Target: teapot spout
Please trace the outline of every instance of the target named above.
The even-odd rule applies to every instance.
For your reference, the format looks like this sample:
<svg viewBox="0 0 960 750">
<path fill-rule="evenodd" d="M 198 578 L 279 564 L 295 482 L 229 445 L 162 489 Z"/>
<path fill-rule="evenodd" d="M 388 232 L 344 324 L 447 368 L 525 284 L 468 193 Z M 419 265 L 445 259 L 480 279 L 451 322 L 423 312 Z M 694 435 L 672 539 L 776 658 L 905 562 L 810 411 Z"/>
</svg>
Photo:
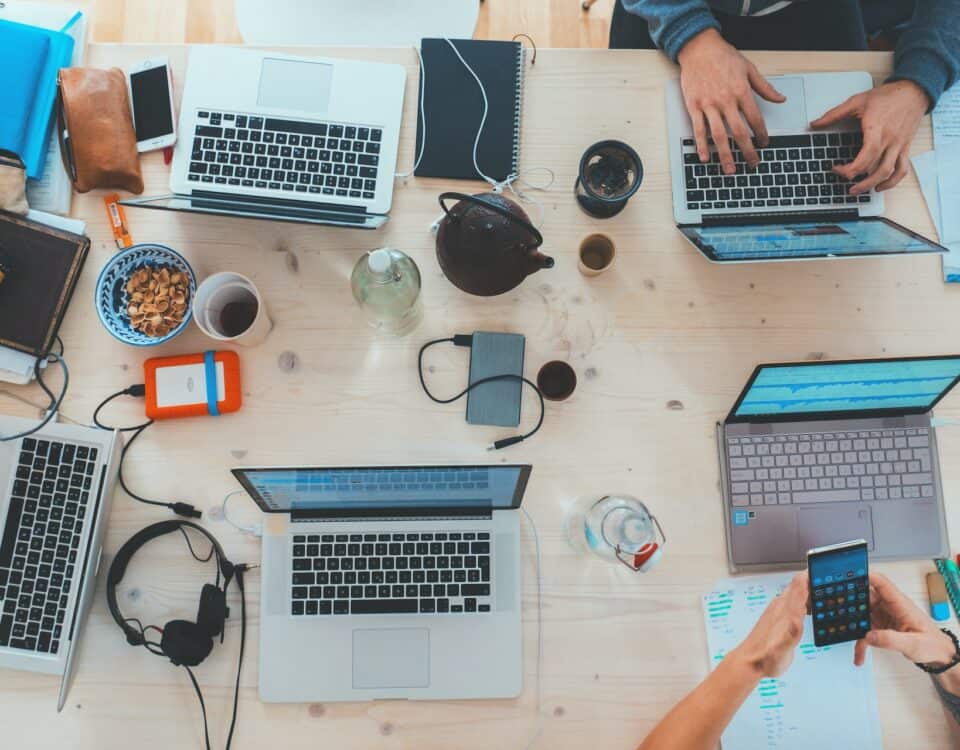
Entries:
<svg viewBox="0 0 960 750">
<path fill-rule="evenodd" d="M 530 254 L 530 259 L 532 268 L 532 272 L 537 270 L 554 268 L 555 260 L 551 257 L 537 251 Z"/>
</svg>

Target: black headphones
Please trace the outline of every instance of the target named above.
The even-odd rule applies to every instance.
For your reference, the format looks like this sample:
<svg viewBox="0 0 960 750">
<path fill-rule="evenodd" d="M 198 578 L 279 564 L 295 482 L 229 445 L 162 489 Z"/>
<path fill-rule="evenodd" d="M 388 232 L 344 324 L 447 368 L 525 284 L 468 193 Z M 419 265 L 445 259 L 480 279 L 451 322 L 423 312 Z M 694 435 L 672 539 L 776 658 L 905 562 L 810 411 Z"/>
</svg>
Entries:
<svg viewBox="0 0 960 750">
<path fill-rule="evenodd" d="M 198 684 L 190 668 L 201 664 L 212 651 L 215 637 L 219 635 L 222 644 L 224 633 L 224 623 L 230 613 L 226 603 L 227 588 L 235 576 L 241 594 L 241 607 L 242 619 L 240 652 L 232 720 L 226 747 L 229 748 L 236 720 L 239 683 L 245 640 L 246 619 L 245 610 L 243 572 L 254 566 L 236 565 L 228 560 L 220 544 L 206 529 L 192 522 L 181 520 L 169 520 L 155 523 L 139 531 L 120 548 L 111 565 L 107 576 L 106 593 L 109 611 L 126 636 L 127 642 L 133 646 L 142 646 L 152 653 L 168 658 L 174 665 L 186 668 L 200 701 L 207 749 L 210 745 L 204 701 Z M 148 541 L 176 531 L 182 532 L 193 557 L 203 563 L 216 556 L 216 579 L 214 584 L 208 583 L 202 587 L 196 621 L 177 619 L 166 623 L 162 628 L 151 625 L 145 626 L 136 618 L 124 617 L 119 608 L 116 587 L 122 580 L 131 559 Z M 186 532 L 188 528 L 199 532 L 211 542 L 211 552 L 204 558 L 196 554 Z M 146 639 L 147 630 L 156 630 L 162 635 L 159 642 Z"/>
</svg>

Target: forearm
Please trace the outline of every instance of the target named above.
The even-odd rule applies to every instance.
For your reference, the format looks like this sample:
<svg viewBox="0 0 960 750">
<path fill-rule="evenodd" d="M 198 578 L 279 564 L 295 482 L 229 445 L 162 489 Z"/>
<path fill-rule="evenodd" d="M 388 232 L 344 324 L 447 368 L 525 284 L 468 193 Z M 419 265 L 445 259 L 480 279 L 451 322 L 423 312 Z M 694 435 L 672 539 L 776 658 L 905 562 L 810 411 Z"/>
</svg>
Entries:
<svg viewBox="0 0 960 750">
<path fill-rule="evenodd" d="M 622 0 L 624 9 L 633 14 L 643 17 L 647 21 L 652 41 L 669 56 L 671 60 L 676 60 L 680 50 L 691 38 L 708 28 L 721 28 L 705 0 Z"/>
<path fill-rule="evenodd" d="M 732 651 L 704 681 L 667 714 L 642 743 L 639 750 L 713 750 L 720 741 L 721 734 L 740 707 L 757 685 L 761 676 L 760 671 L 737 651 Z"/>
<path fill-rule="evenodd" d="M 895 54 L 894 73 L 889 80 L 909 80 L 917 84 L 928 96 L 932 108 L 941 94 L 955 82 L 960 74 L 960 0 L 919 0 L 911 20 L 899 39 Z"/>
</svg>

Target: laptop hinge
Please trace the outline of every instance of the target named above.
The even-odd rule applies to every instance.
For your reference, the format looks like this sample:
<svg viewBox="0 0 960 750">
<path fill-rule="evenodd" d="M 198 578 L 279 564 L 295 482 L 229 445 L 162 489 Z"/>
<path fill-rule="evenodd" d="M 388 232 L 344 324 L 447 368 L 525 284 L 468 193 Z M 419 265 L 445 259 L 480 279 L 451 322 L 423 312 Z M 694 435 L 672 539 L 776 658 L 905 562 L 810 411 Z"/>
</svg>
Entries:
<svg viewBox="0 0 960 750">
<path fill-rule="evenodd" d="M 381 521 L 403 521 L 468 519 L 490 519 L 492 515 L 492 508 L 413 508 L 395 509 L 373 508 L 361 510 L 351 509 L 293 510 L 290 514 L 292 522 L 317 521 L 337 522 L 350 521 L 358 522 Z"/>
<path fill-rule="evenodd" d="M 190 194 L 184 197 L 191 199 L 206 199 L 232 203 L 244 203 L 252 206 L 283 207 L 293 207 L 344 213 L 365 215 L 369 213 L 365 207 L 324 202 L 279 198 L 270 198 L 212 191 L 200 190 L 192 190 Z"/>
<path fill-rule="evenodd" d="M 736 213 L 702 216 L 702 226 L 739 226 L 746 223 L 755 224 L 776 224 L 791 223 L 799 221 L 808 222 L 831 222 L 857 220 L 859 216 L 857 208 L 847 209 L 821 210 L 778 212 L 740 212 Z"/>
</svg>

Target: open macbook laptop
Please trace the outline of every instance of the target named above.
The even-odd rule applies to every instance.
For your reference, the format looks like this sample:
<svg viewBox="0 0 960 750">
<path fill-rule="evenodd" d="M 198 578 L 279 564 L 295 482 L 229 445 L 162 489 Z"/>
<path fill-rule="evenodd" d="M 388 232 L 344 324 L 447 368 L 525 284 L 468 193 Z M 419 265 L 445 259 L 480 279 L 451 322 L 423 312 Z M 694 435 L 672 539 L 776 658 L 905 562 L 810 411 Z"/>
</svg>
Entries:
<svg viewBox="0 0 960 750">
<path fill-rule="evenodd" d="M 744 262 L 947 252 L 944 248 L 880 216 L 883 210 L 883 195 L 874 191 L 854 197 L 849 194 L 851 184 L 833 172 L 833 167 L 853 161 L 862 146 L 862 136 L 853 120 L 824 130 L 811 130 L 809 123 L 850 96 L 872 88 L 872 78 L 866 71 L 788 75 L 769 79 L 788 99 L 780 105 L 755 97 L 768 129 L 771 143 L 757 151 L 762 161 L 753 169 L 748 169 L 742 153 L 731 138 L 730 144 L 736 165 L 735 175 L 724 175 L 714 146 L 710 164 L 701 164 L 678 80 L 667 83 L 668 140 L 674 213 L 680 232 L 706 257 L 713 262 Z"/>
<path fill-rule="evenodd" d="M 942 557 L 949 553 L 935 432 L 931 424 L 931 409 L 960 381 L 960 355 L 950 356 L 758 365 L 724 423 L 718 426 L 725 522 L 730 568 L 735 571 L 764 566 L 801 565 L 809 549 L 852 539 L 866 539 L 872 559 L 882 560 Z"/>
<path fill-rule="evenodd" d="M 406 74 L 403 66 L 343 59 L 307 58 L 241 48 L 198 46 L 191 50 L 179 121 L 179 134 L 170 181 L 171 194 L 123 200 L 123 205 L 372 229 L 384 224 L 391 205 Z"/>
<path fill-rule="evenodd" d="M 70 425 L 49 424 L 31 436 L 0 443 L 0 614 L 0 668 L 11 668 L 62 676 L 57 710 L 63 708 L 72 679 L 80 637 L 95 591 L 103 537 L 122 446 L 118 433 Z M 0 436 L 18 434 L 36 426 L 36 421 L 0 416 Z"/>
<path fill-rule="evenodd" d="M 269 702 L 350 701 L 394 698 L 441 699 L 516 697 L 522 689 L 521 579 L 518 509 L 531 471 L 529 465 L 328 468 L 240 468 L 232 472 L 262 510 L 270 515 L 263 536 L 259 687 L 261 698 Z"/>
</svg>

